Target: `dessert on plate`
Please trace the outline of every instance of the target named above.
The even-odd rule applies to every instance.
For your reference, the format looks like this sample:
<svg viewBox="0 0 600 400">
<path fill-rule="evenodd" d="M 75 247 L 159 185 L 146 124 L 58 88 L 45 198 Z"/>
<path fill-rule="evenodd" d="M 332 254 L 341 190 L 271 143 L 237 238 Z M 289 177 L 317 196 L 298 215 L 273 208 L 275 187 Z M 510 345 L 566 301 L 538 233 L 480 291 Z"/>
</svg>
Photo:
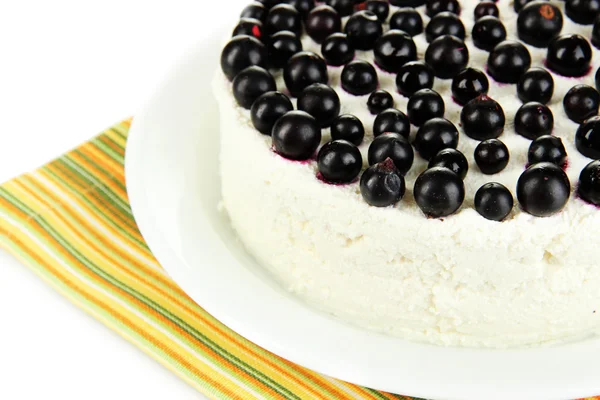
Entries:
<svg viewBox="0 0 600 400">
<path fill-rule="evenodd" d="M 600 331 L 600 129 L 600 73 L 600 1 L 357 0 L 262 0 L 245 6 L 224 45 L 213 86 L 220 110 L 221 147 L 220 162 L 223 204 L 241 241 L 284 287 L 311 305 L 355 325 L 402 338 L 435 344 L 477 347 L 511 347 L 558 343 L 590 337 Z"/>
</svg>

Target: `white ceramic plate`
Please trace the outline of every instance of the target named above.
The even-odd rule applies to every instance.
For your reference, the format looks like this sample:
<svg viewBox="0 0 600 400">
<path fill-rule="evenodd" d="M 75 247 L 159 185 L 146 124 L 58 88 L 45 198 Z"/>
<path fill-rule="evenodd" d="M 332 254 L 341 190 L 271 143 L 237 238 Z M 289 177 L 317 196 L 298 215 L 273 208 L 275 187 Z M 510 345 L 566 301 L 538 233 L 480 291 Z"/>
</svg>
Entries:
<svg viewBox="0 0 600 400">
<path fill-rule="evenodd" d="M 211 94 L 210 83 L 220 55 L 220 40 L 204 39 L 171 73 L 142 112 L 135 118 L 129 137 L 126 156 L 127 187 L 136 220 L 146 241 L 161 264 L 188 295 L 223 323 L 255 343 L 293 362 L 334 377 L 373 388 L 414 396 L 444 399 L 566 399 L 600 394 L 600 341 L 596 340 L 544 349 L 504 351 L 446 348 L 413 343 L 361 330 L 312 310 L 282 291 L 244 250 L 237 240 L 226 219 L 217 209 L 220 196 L 218 163 L 219 127 L 217 105 Z"/>
</svg>

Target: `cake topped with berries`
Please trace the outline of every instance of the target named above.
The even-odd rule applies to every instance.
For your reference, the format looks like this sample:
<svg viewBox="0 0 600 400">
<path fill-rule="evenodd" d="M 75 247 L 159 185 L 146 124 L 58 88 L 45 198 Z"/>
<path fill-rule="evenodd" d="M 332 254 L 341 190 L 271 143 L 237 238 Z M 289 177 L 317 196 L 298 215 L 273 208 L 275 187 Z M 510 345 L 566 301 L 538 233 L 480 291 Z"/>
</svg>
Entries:
<svg viewBox="0 0 600 400">
<path fill-rule="evenodd" d="M 241 241 L 284 287 L 313 306 L 353 324 L 406 339 L 447 345 L 505 347 L 574 340 L 600 332 L 600 263 L 600 160 L 600 0 L 533 1 L 427 0 L 262 0 L 247 4 L 226 37 L 213 87 L 220 107 L 222 196 L 224 207 Z"/>
</svg>

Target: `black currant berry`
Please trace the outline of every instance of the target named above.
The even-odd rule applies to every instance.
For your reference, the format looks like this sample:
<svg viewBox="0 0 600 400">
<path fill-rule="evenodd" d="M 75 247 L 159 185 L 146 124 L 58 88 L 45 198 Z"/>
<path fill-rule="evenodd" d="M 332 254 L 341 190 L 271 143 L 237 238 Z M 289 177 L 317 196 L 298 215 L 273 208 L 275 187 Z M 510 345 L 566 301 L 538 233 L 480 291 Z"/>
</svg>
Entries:
<svg viewBox="0 0 600 400">
<path fill-rule="evenodd" d="M 352 14 L 354 10 L 354 4 L 357 2 L 353 0 L 325 0 L 326 4 L 332 7 L 342 16 L 347 16 Z"/>
<path fill-rule="evenodd" d="M 576 132 L 575 139 L 576 147 L 580 153 L 586 157 L 593 159 L 600 159 L 600 117 L 595 116 L 587 120 L 582 124 L 580 126 Z"/>
<path fill-rule="evenodd" d="M 401 200 L 405 193 L 406 188 L 404 178 L 399 173 L 390 159 L 381 162 L 370 167 L 362 174 L 360 182 L 360 190 L 363 198 L 369 205 L 377 207 L 386 207 L 394 205 Z"/>
<path fill-rule="evenodd" d="M 260 20 L 262 23 L 267 16 L 267 11 L 263 4 L 255 1 L 245 7 L 240 15 L 240 18 L 248 18 Z"/>
<path fill-rule="evenodd" d="M 528 161 L 530 165 L 542 162 L 550 162 L 561 167 L 565 166 L 567 161 L 567 153 L 562 141 L 558 136 L 546 135 L 533 140 L 528 151 Z"/>
<path fill-rule="evenodd" d="M 249 18 L 241 18 L 236 26 L 233 31 L 232 37 L 243 35 L 256 37 L 255 38 L 262 41 L 264 37 L 263 26 L 262 22 L 260 20 Z"/>
<path fill-rule="evenodd" d="M 238 104 L 243 108 L 250 109 L 256 99 L 265 93 L 276 90 L 276 84 L 274 78 L 268 71 L 261 67 L 255 66 L 251 66 L 237 74 L 233 81 L 233 94 Z"/>
<path fill-rule="evenodd" d="M 268 34 L 272 35 L 273 34 L 280 31 L 290 31 L 299 36 L 302 34 L 302 19 L 300 13 L 292 6 L 288 4 L 278 4 L 269 10 L 265 23 L 265 28 Z"/>
<path fill-rule="evenodd" d="M 283 68 L 288 62 L 291 57 L 295 54 L 303 50 L 302 43 L 298 37 L 293 32 L 287 31 L 281 31 L 272 35 L 268 43 L 269 65 L 274 68 Z"/>
<path fill-rule="evenodd" d="M 570 196 L 571 189 L 569 179 L 563 170 L 554 164 L 543 162 L 530 166 L 520 177 L 517 184 L 517 197 L 521 207 L 525 212 L 538 217 L 549 217 L 561 211 L 565 206 Z"/>
<path fill-rule="evenodd" d="M 355 49 L 362 50 L 369 50 L 373 49 L 377 40 L 383 33 L 383 27 L 376 15 L 368 11 L 358 11 L 351 16 L 346 23 L 345 28 L 345 32 L 347 35 L 350 42 Z"/>
<path fill-rule="evenodd" d="M 368 159 L 369 165 L 371 165 L 382 162 L 389 158 L 392 160 L 399 173 L 403 176 L 411 169 L 414 159 L 414 152 L 412 147 L 408 140 L 401 135 L 397 133 L 390 132 L 376 137 L 369 147 L 368 154 Z"/>
<path fill-rule="evenodd" d="M 321 48 L 321 52 L 328 65 L 336 66 L 341 66 L 351 62 L 355 55 L 355 52 L 348 39 L 346 34 L 340 33 L 334 33 L 327 37 L 323 42 Z"/>
<path fill-rule="evenodd" d="M 565 10 L 566 14 L 570 19 L 579 24 L 586 25 L 593 24 L 596 17 L 600 12 L 600 0 L 566 0 L 565 5 Z"/>
<path fill-rule="evenodd" d="M 459 141 L 459 134 L 457 129 L 453 123 L 443 118 L 435 118 L 427 121 L 420 127 L 415 138 L 414 144 L 415 148 L 422 158 L 429 160 L 442 150 L 448 148 L 456 149 Z"/>
<path fill-rule="evenodd" d="M 505 115 L 503 110 L 499 103 L 485 95 L 482 95 L 466 103 L 461 112 L 461 121 L 463 129 L 468 136 L 476 140 L 484 140 L 497 138 L 503 133 L 505 124 Z"/>
<path fill-rule="evenodd" d="M 446 35 L 438 38 L 431 42 L 425 53 L 425 61 L 434 71 L 436 77 L 443 79 L 451 79 L 467 66 L 469 59 L 469 52 L 467 47 L 462 40 L 454 36 Z"/>
<path fill-rule="evenodd" d="M 313 116 L 322 128 L 329 127 L 333 121 L 339 114 L 341 105 L 339 97 L 335 91 L 329 86 L 318 82 L 307 87 L 299 94 L 297 104 L 298 110 L 304 111 Z"/>
<path fill-rule="evenodd" d="M 375 68 L 368 62 L 360 60 L 350 61 L 343 69 L 341 76 L 341 84 L 343 89 L 349 93 L 359 96 L 369 94 L 378 88 L 378 77 Z"/>
<path fill-rule="evenodd" d="M 410 122 L 408 117 L 402 112 L 394 108 L 391 108 L 378 114 L 374 121 L 373 128 L 373 135 L 376 137 L 388 132 L 393 132 L 401 135 L 406 138 L 408 138 L 410 133 Z"/>
<path fill-rule="evenodd" d="M 490 53 L 488 60 L 488 72 L 492 78 L 501 83 L 518 83 L 521 77 L 531 66 L 531 55 L 525 46 L 519 42 L 508 40 L 497 45 Z"/>
<path fill-rule="evenodd" d="M 475 20 L 488 16 L 499 18 L 499 11 L 497 5 L 492 1 L 482 1 L 474 8 L 474 16 Z"/>
<path fill-rule="evenodd" d="M 421 89 L 412 95 L 409 100 L 407 107 L 407 114 L 412 124 L 416 126 L 420 126 L 430 119 L 443 117 L 445 112 L 445 104 L 441 96 L 436 92 L 431 89 Z"/>
<path fill-rule="evenodd" d="M 453 97 L 459 104 L 463 105 L 483 94 L 487 94 L 489 89 L 489 82 L 487 76 L 480 70 L 473 68 L 466 68 L 454 77 L 451 88 Z"/>
<path fill-rule="evenodd" d="M 317 156 L 318 168 L 321 178 L 325 181 L 331 183 L 348 183 L 357 178 L 362 168 L 362 157 L 360 151 L 356 145 L 344 140 L 335 140 L 325 144 L 319 151 Z"/>
<path fill-rule="evenodd" d="M 413 8 L 409 7 L 405 7 L 400 9 L 393 14 L 390 20 L 390 29 L 396 29 L 401 30 L 413 37 L 422 33 L 423 31 L 423 23 L 421 15 Z"/>
<path fill-rule="evenodd" d="M 549 135 L 552 133 L 554 126 L 554 118 L 552 112 L 546 105 L 535 102 L 529 102 L 521 106 L 515 115 L 514 124 L 515 131 L 522 136 L 528 139 L 532 140 L 545 135 Z"/>
<path fill-rule="evenodd" d="M 593 53 L 589 42 L 582 36 L 575 34 L 566 34 L 557 37 L 551 41 L 548 48 L 546 62 L 549 69 L 561 75 L 569 77 L 578 77 L 586 75 L 589 71 Z"/>
<path fill-rule="evenodd" d="M 500 222 L 507 218 L 514 206 L 514 200 L 512 194 L 506 187 L 499 183 L 492 182 L 484 185 L 477 191 L 474 201 L 477 212 L 486 219 Z"/>
<path fill-rule="evenodd" d="M 460 18 L 455 14 L 448 12 L 442 12 L 433 17 L 428 24 L 425 31 L 427 41 L 430 42 L 439 37 L 445 35 L 452 35 L 464 40 L 465 36 L 465 28 Z"/>
<path fill-rule="evenodd" d="M 321 141 L 321 130 L 316 120 L 306 112 L 300 111 L 290 111 L 278 119 L 272 129 L 272 138 L 275 151 L 283 157 L 294 160 L 307 160 L 313 156 Z"/>
<path fill-rule="evenodd" d="M 267 135 L 271 135 L 272 129 L 276 121 L 282 116 L 288 112 L 293 110 L 293 105 L 289 98 L 284 93 L 273 91 L 264 94 L 254 101 L 251 110 L 251 119 L 254 126 L 260 133 Z"/>
<path fill-rule="evenodd" d="M 581 84 L 582 85 L 577 85 L 570 89 L 565 96 L 563 102 L 564 109 L 568 117 L 573 121 L 580 124 L 589 118 L 598 115 L 600 104 L 600 93 L 594 88 L 590 86 Z"/>
<path fill-rule="evenodd" d="M 530 69 L 524 74 L 521 77 L 517 85 L 517 92 L 520 99 L 523 103 L 534 101 L 544 104 L 549 103 L 552 98 L 554 91 L 554 81 L 552 76 L 546 69 L 535 67 Z"/>
<path fill-rule="evenodd" d="M 317 43 L 321 43 L 329 36 L 334 33 L 341 31 L 342 25 L 341 17 L 336 10 L 329 6 L 325 5 L 320 5 L 311 10 L 306 19 L 305 25 L 307 34 Z"/>
<path fill-rule="evenodd" d="M 294 54 L 289 60 L 284 70 L 283 75 L 286 86 L 293 96 L 297 96 L 308 86 L 314 83 L 319 83 L 328 84 L 327 66 L 324 60 L 316 54 L 311 52 L 304 51 Z"/>
<path fill-rule="evenodd" d="M 221 54 L 220 62 L 222 70 L 226 77 L 231 81 L 239 72 L 248 67 L 255 65 L 265 68 L 267 64 L 268 55 L 266 46 L 253 36 L 242 36 L 244 35 L 233 37 L 226 45 Z"/>
<path fill-rule="evenodd" d="M 460 14 L 460 4 L 458 0 L 427 0 L 426 13 L 429 17 L 433 17 L 438 14 L 442 12 L 451 12 L 455 14 Z"/>
<path fill-rule="evenodd" d="M 349 114 L 344 114 L 338 116 L 333 122 L 331 126 L 331 134 L 332 140 L 346 140 L 358 146 L 362 143 L 365 133 L 364 127 L 359 118 Z"/>
<path fill-rule="evenodd" d="M 552 40 L 561 33 L 563 25 L 563 18 L 562 13 L 558 7 L 547 2 L 543 1 L 538 1 L 527 4 L 519 13 L 517 23 L 517 27 L 519 38 L 526 43 L 536 47 L 547 47 Z"/>
<path fill-rule="evenodd" d="M 498 173 L 505 169 L 508 164 L 510 156 L 507 146 L 502 142 L 496 139 L 490 139 L 480 143 L 476 148 L 474 153 L 474 157 L 477 164 L 482 173 L 489 175 Z"/>
<path fill-rule="evenodd" d="M 392 30 L 379 37 L 374 46 L 374 53 L 375 63 L 384 70 L 388 72 L 397 73 L 404 64 L 417 59 L 417 48 L 414 42 L 410 36 L 404 32 L 397 30 Z"/>
<path fill-rule="evenodd" d="M 597 206 L 600 205 L 600 161 L 596 160 L 588 164 L 582 171 L 579 178 L 578 193 L 581 198 L 586 201 Z"/>
<path fill-rule="evenodd" d="M 492 51 L 496 45 L 506 40 L 507 34 L 506 29 L 502 22 L 498 18 L 490 16 L 479 18 L 472 28 L 472 38 L 474 43 L 477 48 L 487 51 Z"/>
<path fill-rule="evenodd" d="M 400 68 L 396 77 L 396 85 L 399 93 L 407 97 L 409 97 L 420 89 L 432 89 L 435 78 L 433 69 L 422 61 L 413 61 L 405 64 Z"/>
<path fill-rule="evenodd" d="M 469 169 L 469 165 L 467 160 L 463 153 L 455 149 L 451 148 L 447 148 L 440 151 L 434 156 L 429 160 L 428 168 L 439 167 L 444 167 L 449 169 L 456 173 L 460 178 L 464 180 L 466 176 Z"/>
<path fill-rule="evenodd" d="M 434 167 L 423 172 L 417 179 L 414 186 L 414 196 L 417 204 L 424 214 L 429 217 L 440 218 L 451 215 L 458 211 L 464 201 L 465 193 L 464 183 L 458 175 L 447 168 L 441 167 Z"/>
<path fill-rule="evenodd" d="M 376 115 L 385 110 L 394 107 L 394 101 L 392 96 L 389 92 L 380 89 L 372 92 L 368 99 L 367 104 L 369 110 L 371 114 Z"/>
<path fill-rule="evenodd" d="M 386 0 L 367 0 L 366 3 L 365 9 L 375 14 L 382 23 L 386 21 L 390 11 L 389 4 Z"/>
</svg>

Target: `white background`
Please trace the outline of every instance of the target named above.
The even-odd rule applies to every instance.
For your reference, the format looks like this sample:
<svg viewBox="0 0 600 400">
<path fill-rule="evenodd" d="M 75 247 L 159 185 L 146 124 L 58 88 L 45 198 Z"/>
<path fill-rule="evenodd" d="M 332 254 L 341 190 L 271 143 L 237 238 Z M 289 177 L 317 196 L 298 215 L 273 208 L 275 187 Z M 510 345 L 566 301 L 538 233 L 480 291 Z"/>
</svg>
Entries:
<svg viewBox="0 0 600 400">
<path fill-rule="evenodd" d="M 0 0 L 0 182 L 43 164 L 139 109 L 157 84 L 183 51 L 209 31 L 219 29 L 223 22 L 213 3 L 206 0 L 143 1 L 139 0 L 32 0 L 16 1 Z M 0 399 L 60 398 L 65 399 L 198 399 L 200 395 L 147 356 L 58 295 L 31 272 L 0 250 L 0 305 L 2 312 L 0 327 Z M 231 13 L 237 13 L 246 1 L 240 0 L 222 0 Z"/>
</svg>

